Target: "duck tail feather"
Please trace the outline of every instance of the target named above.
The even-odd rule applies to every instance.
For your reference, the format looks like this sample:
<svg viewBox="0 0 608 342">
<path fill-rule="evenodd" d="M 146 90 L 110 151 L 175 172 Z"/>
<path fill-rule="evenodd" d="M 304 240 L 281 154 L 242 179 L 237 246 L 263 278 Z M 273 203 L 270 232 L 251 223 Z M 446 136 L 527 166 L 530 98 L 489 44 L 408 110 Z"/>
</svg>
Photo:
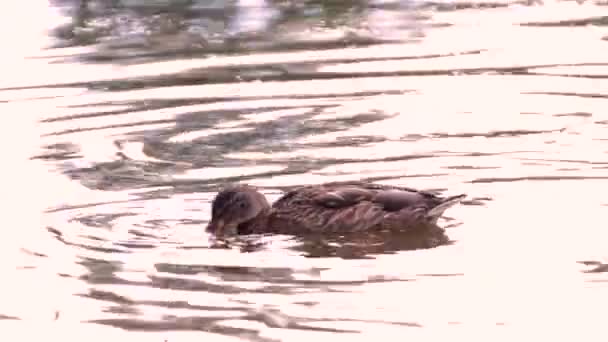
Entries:
<svg viewBox="0 0 608 342">
<path fill-rule="evenodd" d="M 430 209 L 426 214 L 427 217 L 435 219 L 443 215 L 444 212 L 451 207 L 461 202 L 461 200 L 465 198 L 467 194 L 461 194 L 459 195 L 451 196 L 444 199 L 436 206 Z"/>
</svg>

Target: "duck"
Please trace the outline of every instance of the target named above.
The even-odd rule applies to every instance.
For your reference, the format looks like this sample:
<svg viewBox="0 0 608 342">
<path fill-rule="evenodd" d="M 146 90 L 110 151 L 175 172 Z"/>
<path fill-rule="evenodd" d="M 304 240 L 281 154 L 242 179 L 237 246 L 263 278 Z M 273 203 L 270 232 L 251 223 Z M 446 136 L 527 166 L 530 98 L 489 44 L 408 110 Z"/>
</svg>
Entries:
<svg viewBox="0 0 608 342">
<path fill-rule="evenodd" d="M 219 191 L 211 202 L 211 218 L 205 231 L 216 236 L 262 234 L 269 233 L 291 235 L 332 233 L 341 234 L 364 232 L 397 232 L 436 230 L 437 221 L 446 210 L 461 202 L 465 198 L 466 194 L 443 197 L 430 192 L 400 186 L 386 185 L 361 181 L 343 181 L 299 186 L 285 193 L 271 205 L 257 187 L 245 184 L 231 184 Z"/>
</svg>

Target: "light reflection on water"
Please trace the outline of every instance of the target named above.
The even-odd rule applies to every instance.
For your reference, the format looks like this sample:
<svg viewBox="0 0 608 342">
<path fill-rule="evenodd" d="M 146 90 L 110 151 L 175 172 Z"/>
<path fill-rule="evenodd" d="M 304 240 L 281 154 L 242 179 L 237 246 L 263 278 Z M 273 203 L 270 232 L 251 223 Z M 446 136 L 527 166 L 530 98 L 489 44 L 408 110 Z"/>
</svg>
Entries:
<svg viewBox="0 0 608 342">
<path fill-rule="evenodd" d="M 5 22 L 29 33 L 31 47 L 25 43 L 5 54 L 6 65 L 21 66 L 5 74 L 0 95 L 6 115 L 4 128 L 5 164 L 6 235 L 2 245 L 6 282 L 0 318 L 8 333 L 34 325 L 18 335 L 29 341 L 37 334 L 98 340 L 127 336 L 136 340 L 184 341 L 238 337 L 250 341 L 301 340 L 320 337 L 349 340 L 381 336 L 424 340 L 484 338 L 503 340 L 578 336 L 584 330 L 602 340 L 601 310 L 605 305 L 605 223 L 608 201 L 601 189 L 606 180 L 606 101 L 604 25 L 598 18 L 606 6 L 559 1 L 535 6 L 511 4 L 429 8 L 415 3 L 386 4 L 377 2 L 367 11 L 354 7 L 348 16 L 331 17 L 325 8 L 291 9 L 296 14 L 281 23 L 276 13 L 255 27 L 277 32 L 270 40 L 265 32 L 247 36 L 248 26 L 210 41 L 211 57 L 161 46 L 167 37 L 124 50 L 131 31 L 95 45 L 38 51 L 49 40 L 39 32 L 60 22 L 39 20 L 39 26 Z M 304 241 L 283 236 L 241 239 L 227 248 L 213 248 L 202 228 L 210 218 L 209 201 L 223 182 L 243 181 L 259 185 L 272 201 L 292 185 L 358 178 L 469 195 L 470 200 L 448 212 L 444 225 L 453 244 L 427 250 L 405 251 L 397 241 L 374 245 L 331 240 Z M 323 10 L 327 18 L 325 30 L 315 26 L 304 39 L 300 31 Z M 344 45 L 337 28 L 357 28 L 357 38 Z M 372 25 L 366 36 L 356 24 L 361 12 Z M 50 10 L 39 4 L 26 12 L 49 16 Z M 216 15 L 227 9 L 206 9 L 198 15 Z M 44 56 L 48 58 L 22 60 L 22 56 Z M 263 10 L 261 4 L 244 8 Z"/>
</svg>

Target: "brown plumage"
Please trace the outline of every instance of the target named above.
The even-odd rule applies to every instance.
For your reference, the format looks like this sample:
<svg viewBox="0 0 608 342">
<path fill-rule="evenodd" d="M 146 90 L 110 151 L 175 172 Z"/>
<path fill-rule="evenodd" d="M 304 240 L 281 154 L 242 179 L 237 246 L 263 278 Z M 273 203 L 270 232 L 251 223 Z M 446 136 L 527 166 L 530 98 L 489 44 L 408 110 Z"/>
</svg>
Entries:
<svg viewBox="0 0 608 342">
<path fill-rule="evenodd" d="M 232 185 L 219 192 L 212 203 L 212 218 L 206 230 L 216 235 L 233 234 L 274 233 L 295 235 L 315 233 L 348 233 L 366 231 L 394 231 L 401 232 L 417 229 L 436 229 L 436 222 L 446 209 L 460 202 L 466 195 L 460 195 L 448 197 L 440 197 L 430 193 L 409 188 L 361 182 L 333 182 L 317 185 L 302 186 L 286 193 L 271 206 L 263 195 L 254 187 L 246 185 Z"/>
</svg>

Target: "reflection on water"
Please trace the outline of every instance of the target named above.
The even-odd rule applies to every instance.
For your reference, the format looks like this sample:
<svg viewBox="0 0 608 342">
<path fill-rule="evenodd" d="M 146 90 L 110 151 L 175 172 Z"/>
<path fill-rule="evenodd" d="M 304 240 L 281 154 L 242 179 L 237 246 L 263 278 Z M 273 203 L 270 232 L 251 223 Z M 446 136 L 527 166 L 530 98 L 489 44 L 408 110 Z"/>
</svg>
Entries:
<svg viewBox="0 0 608 342">
<path fill-rule="evenodd" d="M 433 340 L 479 338 L 508 340 L 576 336 L 583 330 L 602 338 L 600 309 L 606 305 L 606 218 L 608 201 L 601 190 L 607 178 L 606 54 L 606 6 L 602 3 L 563 1 L 554 2 L 294 1 L 137 1 L 55 0 L 20 10 L 33 19 L 29 24 L 4 20 L 5 32 L 20 30 L 22 44 L 5 52 L 6 64 L 19 66 L 5 73 L 0 91 L 0 103 L 6 106 L 5 138 L 7 171 L 5 199 L 20 206 L 6 211 L 6 226 L 11 229 L 0 251 L 12 251 L 0 319 L 8 327 L 54 324 L 51 332 L 98 341 L 127 334 L 130 339 L 178 341 L 231 338 L 255 341 L 301 340 L 320 337 L 348 340 L 385 336 Z M 439 224 L 445 228 L 446 243 L 438 248 L 418 249 L 412 236 L 395 234 L 308 237 L 250 236 L 215 245 L 203 230 L 210 217 L 210 200 L 224 183 L 245 182 L 257 185 L 271 201 L 296 185 L 355 179 L 407 186 L 440 192 L 469 194 L 463 205 L 451 209 Z M 37 28 L 53 39 L 46 51 Z"/>
</svg>

